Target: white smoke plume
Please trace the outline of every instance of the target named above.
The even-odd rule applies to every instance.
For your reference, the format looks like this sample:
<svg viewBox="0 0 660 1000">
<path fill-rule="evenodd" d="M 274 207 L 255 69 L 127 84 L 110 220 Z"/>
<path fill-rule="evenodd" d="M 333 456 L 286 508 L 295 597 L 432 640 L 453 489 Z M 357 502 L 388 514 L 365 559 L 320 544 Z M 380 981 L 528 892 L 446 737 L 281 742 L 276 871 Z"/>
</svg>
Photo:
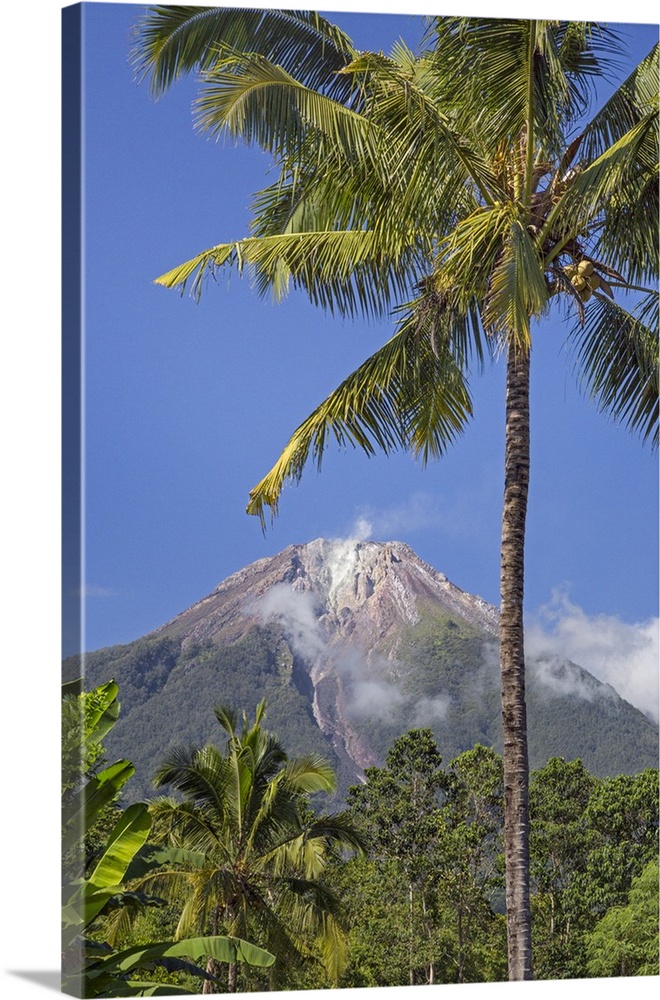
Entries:
<svg viewBox="0 0 660 1000">
<path fill-rule="evenodd" d="M 407 502 L 396 507 L 378 509 L 371 507 L 364 507 L 356 518 L 349 532 L 349 538 L 356 541 L 364 541 L 374 538 L 391 540 L 396 538 L 402 533 L 408 533 L 436 526 L 443 522 L 442 507 L 437 498 L 425 492 L 418 492 L 413 494 Z"/>
<path fill-rule="evenodd" d="M 451 699 L 449 695 L 442 694 L 434 698 L 422 699 L 415 704 L 410 724 L 414 727 L 426 727 L 431 726 L 435 723 L 444 720 L 450 707 Z"/>
<path fill-rule="evenodd" d="M 328 640 L 319 621 L 319 608 L 311 592 L 297 590 L 287 583 L 281 583 L 274 586 L 261 597 L 246 606 L 246 612 L 255 615 L 263 622 L 275 621 L 281 625 L 295 653 L 309 662 L 331 661 L 334 667 L 343 678 L 346 709 L 351 716 L 377 718 L 386 722 L 395 720 L 408 700 L 391 675 L 393 663 L 383 657 L 371 655 L 367 658 L 358 648 Z M 445 717 L 450 698 L 442 695 L 433 699 L 422 699 L 407 706 L 410 726 L 426 726 Z M 326 561 L 326 567 L 331 570 L 332 587 L 340 582 L 344 573 L 349 571 L 355 546 L 355 542 L 345 541 L 334 543 Z"/>
<path fill-rule="evenodd" d="M 393 684 L 385 680 L 364 679 L 354 676 L 349 681 L 350 702 L 348 707 L 352 715 L 359 717 L 376 717 L 386 722 L 393 721 L 397 715 L 405 699 L 397 687 Z"/>
<path fill-rule="evenodd" d="M 286 583 L 280 583 L 270 588 L 262 597 L 252 602 L 246 609 L 250 613 L 255 614 L 265 622 L 276 621 L 281 624 L 291 642 L 295 652 L 304 658 L 314 660 L 325 654 L 327 645 L 316 616 L 316 603 L 312 593 L 296 590 Z"/>
<path fill-rule="evenodd" d="M 555 589 L 550 600 L 528 622 L 526 628 L 526 652 L 531 656 L 571 660 L 591 673 L 602 682 L 611 685 L 619 695 L 656 721 L 659 716 L 658 705 L 659 691 L 658 676 L 660 623 L 657 617 L 634 623 L 627 623 L 617 616 L 604 614 L 588 616 L 582 608 L 571 602 L 565 589 Z M 555 678 L 548 683 L 561 683 L 561 679 Z"/>
</svg>

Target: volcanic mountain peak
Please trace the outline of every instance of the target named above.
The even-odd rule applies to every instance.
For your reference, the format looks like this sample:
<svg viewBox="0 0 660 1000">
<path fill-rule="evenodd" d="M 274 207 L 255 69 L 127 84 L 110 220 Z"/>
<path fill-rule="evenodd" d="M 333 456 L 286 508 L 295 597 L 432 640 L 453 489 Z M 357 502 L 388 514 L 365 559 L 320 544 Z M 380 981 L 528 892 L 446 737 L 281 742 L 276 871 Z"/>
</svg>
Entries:
<svg viewBox="0 0 660 1000">
<path fill-rule="evenodd" d="M 278 584 L 288 584 L 293 593 L 308 593 L 313 600 L 317 617 L 327 616 L 333 627 L 342 630 L 342 624 L 357 617 L 370 619 L 373 627 L 387 631 L 396 623 L 415 624 L 419 619 L 419 602 L 437 602 L 450 613 L 458 615 L 492 635 L 496 634 L 498 613 L 496 608 L 456 587 L 445 576 L 421 560 L 407 544 L 398 541 L 382 542 L 354 540 L 329 540 L 320 538 L 308 543 L 289 546 L 275 556 L 261 559 L 223 581 L 216 589 L 215 595 L 243 594 L 245 598 L 257 599 Z M 250 613 L 250 601 L 241 609 Z"/>
</svg>

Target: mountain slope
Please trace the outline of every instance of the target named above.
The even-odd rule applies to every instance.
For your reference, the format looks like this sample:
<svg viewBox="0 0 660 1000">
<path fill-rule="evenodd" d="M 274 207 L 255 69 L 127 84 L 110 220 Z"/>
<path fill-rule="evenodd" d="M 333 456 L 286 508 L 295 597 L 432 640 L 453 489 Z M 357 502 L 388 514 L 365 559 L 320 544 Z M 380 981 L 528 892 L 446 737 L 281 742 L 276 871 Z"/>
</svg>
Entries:
<svg viewBox="0 0 660 1000">
<path fill-rule="evenodd" d="M 501 750 L 496 608 L 457 587 L 400 542 L 332 542 L 320 539 L 255 562 L 222 582 L 212 593 L 152 633 L 128 645 L 86 654 L 87 686 L 114 677 L 120 684 L 121 718 L 107 742 L 108 755 L 129 757 L 138 766 L 128 794 L 135 799 L 150 793 L 150 778 L 166 745 L 173 742 L 204 742 L 220 735 L 211 708 L 225 702 L 250 712 L 263 696 L 268 700 L 268 722 L 293 755 L 316 749 L 331 759 L 339 773 L 340 795 L 360 777 L 364 768 L 382 761 L 391 742 L 410 727 L 431 726 L 446 760 L 479 742 Z M 593 774 L 632 773 L 657 763 L 658 727 L 609 688 L 573 663 L 547 659 L 528 662 L 528 709 L 531 766 L 540 767 L 551 756 L 579 757 Z M 73 660 L 64 667 L 70 675 L 79 669 Z"/>
</svg>

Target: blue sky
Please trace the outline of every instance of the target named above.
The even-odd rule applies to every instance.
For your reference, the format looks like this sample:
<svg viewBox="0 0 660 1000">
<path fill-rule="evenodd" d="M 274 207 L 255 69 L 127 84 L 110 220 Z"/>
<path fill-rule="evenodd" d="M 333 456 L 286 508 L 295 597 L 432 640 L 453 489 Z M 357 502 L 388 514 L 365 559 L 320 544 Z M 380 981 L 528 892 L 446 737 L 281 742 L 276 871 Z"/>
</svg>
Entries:
<svg viewBox="0 0 660 1000">
<path fill-rule="evenodd" d="M 154 103 L 145 84 L 137 86 L 128 59 L 130 31 L 141 10 L 133 4 L 87 4 L 84 11 L 85 65 L 86 633 L 86 649 L 130 641 L 161 624 L 213 589 L 228 574 L 293 542 L 352 535 L 369 522 L 373 539 L 402 539 L 459 586 L 497 605 L 502 454 L 503 365 L 496 365 L 472 379 L 476 418 L 448 455 L 424 469 L 407 455 L 367 459 L 361 452 L 328 450 L 320 476 L 310 465 L 300 485 L 285 490 L 279 517 L 263 536 L 258 520 L 243 513 L 249 490 L 272 465 L 294 428 L 327 393 L 390 335 L 391 325 L 332 319 L 295 294 L 279 305 L 260 298 L 238 274 L 206 288 L 200 304 L 153 284 L 154 277 L 206 247 L 247 234 L 250 196 L 267 182 L 268 158 L 260 151 L 209 140 L 193 131 L 191 108 L 197 84 L 188 78 Z M 532 483 L 529 514 L 526 607 L 533 616 L 558 589 L 588 615 L 618 616 L 627 623 L 645 620 L 657 613 L 657 462 L 649 450 L 601 415 L 578 391 L 560 322 L 549 320 L 537 329 L 534 342 Z M 405 15 L 337 13 L 334 17 L 360 47 L 388 50 L 395 38 L 417 39 L 419 20 Z M 635 62 L 653 45 L 655 29 L 632 24 L 625 29 Z"/>
</svg>

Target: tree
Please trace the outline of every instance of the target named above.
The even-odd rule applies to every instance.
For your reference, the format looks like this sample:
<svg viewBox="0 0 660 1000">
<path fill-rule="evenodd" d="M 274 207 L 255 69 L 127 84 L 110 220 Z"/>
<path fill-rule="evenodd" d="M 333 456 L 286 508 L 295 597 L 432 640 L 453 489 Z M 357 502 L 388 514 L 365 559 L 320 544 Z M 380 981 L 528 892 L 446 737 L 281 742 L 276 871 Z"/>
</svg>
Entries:
<svg viewBox="0 0 660 1000">
<path fill-rule="evenodd" d="M 659 799 L 658 794 L 658 769 L 647 769 L 635 775 L 619 775 L 599 781 L 590 799 L 585 814 L 585 820 L 597 835 L 596 841 L 588 856 L 584 883 L 576 888 L 576 893 L 596 918 L 603 916 L 610 907 L 624 905 L 633 879 L 641 874 L 644 866 L 658 856 Z"/>
<path fill-rule="evenodd" d="M 599 779 L 588 773 L 581 762 L 554 758 L 533 774 L 530 791 L 532 904 L 534 916 L 534 960 L 537 977 L 547 979 L 578 978 L 595 973 L 593 950 L 597 938 L 591 938 L 596 925 L 612 908 L 625 906 L 634 879 L 640 876 L 646 864 L 658 857 L 658 772 L 650 769 L 636 774 Z"/>
<path fill-rule="evenodd" d="M 167 786 L 184 800 L 161 796 L 150 805 L 157 840 L 175 850 L 164 857 L 177 863 L 148 873 L 136 885 L 185 896 L 176 936 L 222 932 L 234 938 L 250 934 L 277 956 L 271 971 L 275 985 L 289 966 L 319 953 L 331 980 L 337 978 L 343 963 L 344 943 L 334 896 L 322 882 L 323 871 L 334 852 L 342 848 L 360 850 L 363 842 L 349 824 L 337 819 L 309 815 L 305 805 L 307 793 L 333 790 L 335 778 L 331 767 L 317 754 L 290 760 L 280 742 L 263 728 L 265 702 L 259 703 L 252 726 L 244 714 L 240 730 L 236 714 L 226 706 L 213 709 L 226 737 L 226 746 L 174 747 L 165 756 L 155 778 L 157 787 Z M 228 965 L 227 992 L 237 992 L 239 973 L 235 962 Z M 216 962 L 210 957 L 206 971 L 217 977 Z M 211 980 L 204 983 L 204 993 L 216 991 Z"/>
<path fill-rule="evenodd" d="M 499 876 L 495 866 L 499 855 L 502 808 L 501 761 L 492 750 L 479 746 L 458 756 L 446 770 L 430 729 L 411 730 L 393 742 L 383 767 L 367 768 L 364 784 L 349 789 L 348 814 L 369 841 L 369 861 L 355 862 L 341 876 L 353 921 L 351 942 L 357 944 L 356 970 L 362 977 L 349 985 L 408 985 L 476 981 L 499 978 L 503 969 L 497 953 L 497 919 L 490 906 L 489 893 Z M 383 981 L 379 976 L 397 974 L 398 978 Z"/>
<path fill-rule="evenodd" d="M 586 125 L 591 85 L 610 71 L 610 58 L 621 50 L 614 31 L 597 23 L 444 17 L 432 19 L 420 56 L 398 43 L 391 56 L 356 52 L 344 34 L 315 13 L 152 7 L 138 27 L 134 62 L 159 93 L 183 73 L 200 68 L 204 86 L 197 106 L 199 127 L 213 135 L 225 131 L 272 152 L 281 175 L 255 199 L 252 237 L 211 247 L 158 279 L 162 285 L 201 292 L 204 277 L 226 266 L 251 267 L 259 290 L 284 294 L 290 285 L 304 290 L 314 303 L 347 316 L 399 314 L 395 336 L 352 374 L 297 428 L 274 467 L 250 493 L 249 513 L 276 512 L 283 482 L 299 479 L 310 454 L 319 466 L 329 438 L 373 452 L 407 448 L 424 460 L 441 455 L 463 429 L 473 412 L 467 376 L 488 354 L 506 357 L 504 500 L 502 508 L 500 642 L 504 752 L 506 893 L 510 978 L 531 978 L 528 775 L 523 628 L 524 550 L 530 459 L 529 390 L 533 324 L 563 307 L 582 383 L 601 409 L 657 445 L 658 395 L 657 358 L 657 45 Z"/>
<path fill-rule="evenodd" d="M 647 864 L 640 875 L 633 880 L 627 905 L 614 907 L 601 919 L 587 939 L 589 973 L 593 976 L 657 976 L 659 972 L 658 957 L 658 921 L 659 913 L 658 896 L 659 862 L 655 860 Z"/>
<path fill-rule="evenodd" d="M 532 905 L 534 917 L 534 960 L 537 977 L 546 979 L 577 978 L 585 972 L 581 961 L 580 944 L 589 907 L 584 905 L 584 878 L 590 852 L 597 845 L 597 835 L 587 816 L 588 804 L 599 783 L 584 767 L 580 759 L 568 762 L 561 758 L 551 758 L 544 767 L 533 774 L 530 788 Z"/>
<path fill-rule="evenodd" d="M 352 820 L 367 836 L 374 857 L 386 871 L 389 863 L 394 860 L 404 895 L 406 910 L 408 966 L 408 985 L 414 985 L 418 982 L 433 984 L 437 975 L 433 944 L 434 933 L 431 909 L 431 898 L 438 875 L 446 832 L 439 811 L 440 795 L 448 780 L 441 766 L 442 761 L 431 730 L 413 730 L 396 740 L 388 752 L 384 768 L 370 767 L 365 772 L 366 784 L 349 788 L 348 813 Z"/>
</svg>

